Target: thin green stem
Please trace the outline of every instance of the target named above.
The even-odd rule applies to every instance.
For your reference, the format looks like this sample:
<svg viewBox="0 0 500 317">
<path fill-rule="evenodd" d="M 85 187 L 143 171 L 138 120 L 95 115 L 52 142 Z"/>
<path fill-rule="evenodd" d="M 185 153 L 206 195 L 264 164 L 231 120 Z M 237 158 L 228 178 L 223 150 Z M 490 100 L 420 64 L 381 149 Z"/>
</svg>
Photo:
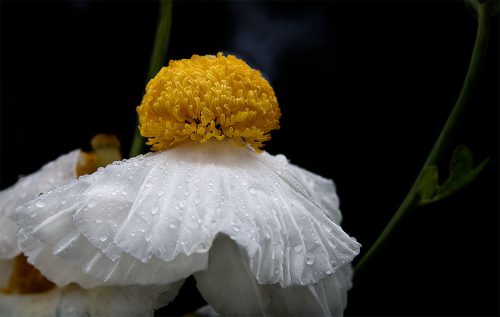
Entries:
<svg viewBox="0 0 500 317">
<path fill-rule="evenodd" d="M 156 31 L 155 40 L 153 49 L 150 60 L 150 63 L 146 79 L 146 83 L 155 76 L 158 72 L 165 64 L 168 47 L 172 17 L 172 0 L 159 0 L 159 12 L 158 25 Z M 138 120 L 129 157 L 134 157 L 144 152 L 145 146 L 145 139 L 142 137 L 138 128 L 139 124 Z"/>
<path fill-rule="evenodd" d="M 398 209 L 375 242 L 365 254 L 361 258 L 354 268 L 355 276 L 364 270 L 366 266 L 374 257 L 406 214 L 410 210 L 414 208 L 418 199 L 418 184 L 425 168 L 438 163 L 450 145 L 451 140 L 458 123 L 463 114 L 467 104 L 469 104 L 475 87 L 477 86 L 480 70 L 485 56 L 490 28 L 491 16 L 489 11 L 490 3 L 487 1 L 480 5 L 478 13 L 478 26 L 476 38 L 468 70 L 459 96 L 441 132 L 426 161 L 409 192 Z"/>
</svg>

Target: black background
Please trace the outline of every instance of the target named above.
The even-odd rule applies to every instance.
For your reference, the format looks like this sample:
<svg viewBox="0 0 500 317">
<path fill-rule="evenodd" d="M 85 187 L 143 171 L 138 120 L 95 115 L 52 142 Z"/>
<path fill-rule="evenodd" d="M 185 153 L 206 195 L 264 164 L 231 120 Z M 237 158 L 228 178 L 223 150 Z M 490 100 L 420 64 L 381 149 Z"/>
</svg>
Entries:
<svg viewBox="0 0 500 317">
<path fill-rule="evenodd" d="M 461 1 L 426 2 L 182 2 L 175 2 L 168 59 L 188 58 L 193 54 L 234 53 L 262 72 L 274 88 L 282 109 L 281 130 L 275 132 L 265 149 L 272 154 L 283 153 L 294 163 L 336 181 L 341 201 L 345 230 L 363 244 L 362 251 L 367 251 L 408 191 L 440 131 L 459 93 L 467 68 L 475 37 L 476 20 Z M 15 182 L 19 175 L 31 173 L 47 162 L 75 148 L 89 149 L 89 141 L 95 133 L 115 133 L 121 139 L 124 156 L 128 155 L 135 125 L 135 109 L 142 97 L 157 19 L 157 2 L 102 2 L 92 1 L 14 2 L 1 1 L 0 184 L 2 189 Z M 498 21 L 496 17 L 482 80 L 452 145 L 467 144 L 478 161 L 488 157 L 491 161 L 479 179 L 451 199 L 414 210 L 401 225 L 378 258 L 350 292 L 346 315 L 469 315 L 498 315 L 499 308 L 498 108 L 499 104 Z M 157 315 L 180 315 L 182 304 L 195 308 L 202 303 L 191 279 L 172 305 L 159 311 Z M 447 161 L 440 167 L 445 178 Z"/>
</svg>

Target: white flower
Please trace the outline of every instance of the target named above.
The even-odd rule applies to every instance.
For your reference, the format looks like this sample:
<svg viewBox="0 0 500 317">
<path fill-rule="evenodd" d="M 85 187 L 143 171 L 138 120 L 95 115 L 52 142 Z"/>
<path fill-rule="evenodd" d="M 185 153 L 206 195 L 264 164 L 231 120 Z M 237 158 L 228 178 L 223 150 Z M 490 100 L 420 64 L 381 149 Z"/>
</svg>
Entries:
<svg viewBox="0 0 500 317">
<path fill-rule="evenodd" d="M 266 153 L 259 154 L 250 148 L 238 146 L 228 141 L 209 141 L 205 144 L 186 142 L 173 149 L 114 163 L 92 175 L 82 177 L 32 201 L 15 211 L 11 217 L 21 228 L 20 235 L 23 251 L 45 276 L 62 286 L 72 282 L 88 287 L 99 285 L 162 284 L 175 283 L 195 273 L 200 292 L 221 314 L 252 313 L 268 312 L 279 301 L 285 303 L 279 309 L 291 309 L 296 305 L 308 312 L 313 308 L 328 312 L 326 300 L 335 300 L 332 310 L 341 312 L 345 304 L 345 294 L 350 285 L 350 261 L 359 251 L 359 244 L 343 232 L 336 222 L 340 217 L 333 183 L 288 163 L 284 156 L 272 156 Z M 326 191 L 333 199 L 319 200 Z M 295 301 L 298 294 L 301 298 L 300 305 Z M 273 306 L 268 302 L 273 294 Z M 306 295 L 312 301 L 309 307 Z"/>
<path fill-rule="evenodd" d="M 63 288 L 53 288 L 45 292 L 19 295 L 17 294 L 0 294 L 0 316 L 5 317 L 24 317 L 28 316 L 47 317 L 75 317 L 79 316 L 106 317 L 114 316 L 121 317 L 140 317 L 153 316 L 155 307 L 159 307 L 157 303 L 158 293 L 162 291 L 159 287 L 130 286 L 128 287 L 100 287 L 89 289 L 83 289 L 75 284 L 71 284 Z"/>
<path fill-rule="evenodd" d="M 343 314 L 351 281 L 351 261 L 359 252 L 360 245 L 339 227 L 341 216 L 333 182 L 289 163 L 283 155 L 273 156 L 259 150 L 263 142 L 270 139 L 269 131 L 278 128 L 280 113 L 274 91 L 258 72 L 233 56 L 219 56 L 194 57 L 190 60 L 173 61 L 149 83 L 142 104 L 138 108 L 142 133 L 157 152 L 114 163 L 96 172 L 64 185 L 16 209 L 10 216 L 20 228 L 19 234 L 22 250 L 42 273 L 60 286 L 75 282 L 85 287 L 104 285 L 173 285 L 170 295 L 175 296 L 175 290 L 189 275 L 194 275 L 200 293 L 220 315 L 338 316 Z"/>
<path fill-rule="evenodd" d="M 169 291 L 176 293 L 180 285 L 164 286 L 157 286 L 153 285 L 145 286 L 135 285 L 124 287 L 99 287 L 88 289 L 83 289 L 75 284 L 71 284 L 61 288 L 55 287 L 26 262 L 18 246 L 17 233 L 19 227 L 7 217 L 11 210 L 45 192 L 50 192 L 53 188 L 72 180 L 76 179 L 77 173 L 83 170 L 90 169 L 104 159 L 116 156 L 110 152 L 116 152 L 107 147 L 104 156 L 101 148 L 95 155 L 76 150 L 64 155 L 45 165 L 38 171 L 21 179 L 14 185 L 0 193 L 0 273 L 0 316 L 22 317 L 27 316 L 133 316 L 141 317 L 146 316 L 153 316 L 154 309 L 165 305 L 172 296 Z"/>
<path fill-rule="evenodd" d="M 76 167 L 81 155 L 81 150 L 74 150 L 45 165 L 38 171 L 22 178 L 16 183 L 7 189 L 0 191 L 0 259 L 11 259 L 21 253 L 17 240 L 17 226 L 8 217 L 10 212 L 22 204 L 35 198 L 40 194 L 48 191 L 71 180 L 76 178 Z"/>
</svg>

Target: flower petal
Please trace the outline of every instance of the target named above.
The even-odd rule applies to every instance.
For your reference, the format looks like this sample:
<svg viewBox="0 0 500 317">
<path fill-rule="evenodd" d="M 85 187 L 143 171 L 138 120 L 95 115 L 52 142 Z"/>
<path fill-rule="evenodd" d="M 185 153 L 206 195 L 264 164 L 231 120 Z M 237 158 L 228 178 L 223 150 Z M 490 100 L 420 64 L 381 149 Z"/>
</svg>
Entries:
<svg viewBox="0 0 500 317">
<path fill-rule="evenodd" d="M 199 291 L 208 303 L 222 316 L 342 316 L 347 303 L 347 292 L 351 287 L 351 280 L 352 274 L 351 265 L 347 264 L 342 267 L 334 274 L 313 284 L 302 286 L 291 286 L 283 289 L 279 284 L 261 285 L 256 281 L 248 264 L 245 252 L 226 236 L 220 236 L 215 242 L 210 251 L 209 267 L 207 271 L 199 272 L 195 274 Z"/>
<path fill-rule="evenodd" d="M 17 209 L 11 217 L 26 231 L 25 245 L 30 245 L 29 239 L 35 239 L 53 249 L 53 253 L 47 252 L 43 256 L 59 256 L 72 265 L 78 265 L 85 272 L 93 277 L 117 284 L 171 283 L 184 278 L 195 272 L 206 268 L 208 252 L 215 236 L 220 233 L 228 235 L 246 251 L 253 274 L 261 284 L 279 283 L 284 286 L 314 283 L 332 273 L 349 261 L 359 252 L 360 245 L 327 216 L 333 214 L 321 204 L 326 202 L 330 209 L 338 211 L 335 192 L 330 194 L 335 198 L 318 201 L 309 193 L 308 184 L 320 184 L 317 188 L 333 188 L 333 183 L 318 181 L 319 177 L 310 175 L 291 165 L 281 156 L 275 157 L 266 153 L 258 154 L 252 150 L 223 141 L 210 141 L 205 144 L 185 143 L 167 151 L 141 156 L 122 162 L 117 162 L 93 174 L 72 182 Z M 36 261 L 32 260 L 45 275 L 53 279 Z M 34 254 L 26 253 L 31 260 Z"/>
<path fill-rule="evenodd" d="M 158 299 L 163 289 L 157 286 L 113 287 L 100 287 L 86 290 L 74 285 L 70 285 L 64 288 L 56 288 L 50 291 L 37 294 L 27 295 L 8 295 L 0 294 L 0 316 L 20 317 L 31 316 L 53 317 L 60 316 L 120 316 L 130 317 L 135 316 L 139 317 L 148 316 L 153 316 L 154 308 Z"/>
<path fill-rule="evenodd" d="M 339 199 L 336 193 L 336 187 L 333 181 L 313 173 L 293 164 L 290 164 L 284 168 L 289 168 L 289 172 L 297 178 L 297 182 L 304 184 L 304 188 L 311 198 L 324 207 L 324 211 L 328 218 L 337 224 L 340 225 L 342 217 L 339 207 Z M 278 158 L 281 155 L 277 155 Z"/>
<path fill-rule="evenodd" d="M 11 211 L 26 202 L 33 199 L 42 193 L 45 193 L 70 180 L 76 178 L 76 166 L 80 156 L 81 150 L 75 150 L 67 154 L 61 156 L 55 160 L 43 166 L 41 169 L 34 173 L 22 178 L 16 183 L 10 187 L 0 192 L 0 259 L 12 259 L 21 252 L 18 246 L 17 239 L 17 226 L 8 217 Z"/>
</svg>

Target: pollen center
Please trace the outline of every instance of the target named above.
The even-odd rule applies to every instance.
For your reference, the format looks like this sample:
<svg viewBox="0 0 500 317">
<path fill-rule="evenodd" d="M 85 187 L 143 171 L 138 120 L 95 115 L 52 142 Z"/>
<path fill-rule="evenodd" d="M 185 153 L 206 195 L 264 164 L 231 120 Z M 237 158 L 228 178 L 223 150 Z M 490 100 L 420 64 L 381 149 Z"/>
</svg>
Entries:
<svg viewBox="0 0 500 317">
<path fill-rule="evenodd" d="M 137 109 L 139 116 L 141 134 L 148 139 L 148 143 L 154 151 L 165 149 L 185 140 L 193 140 L 203 143 L 212 138 L 219 140 L 229 138 L 250 145 L 258 151 L 270 137 L 270 130 L 279 129 L 279 119 L 281 114 L 274 91 L 267 80 L 263 78 L 260 72 L 250 67 L 243 61 L 231 55 L 224 56 L 220 53 L 216 56 L 203 56 L 193 55 L 191 59 L 172 61 L 157 74 L 148 84 L 141 104 Z"/>
</svg>

